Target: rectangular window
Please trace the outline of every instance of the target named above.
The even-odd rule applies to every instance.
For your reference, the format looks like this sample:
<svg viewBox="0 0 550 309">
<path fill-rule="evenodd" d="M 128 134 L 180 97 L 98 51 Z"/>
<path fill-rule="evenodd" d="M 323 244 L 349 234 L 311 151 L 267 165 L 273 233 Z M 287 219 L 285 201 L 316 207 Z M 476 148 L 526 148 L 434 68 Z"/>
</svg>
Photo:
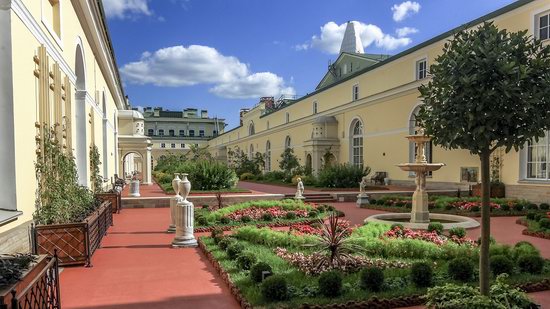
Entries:
<svg viewBox="0 0 550 309">
<path fill-rule="evenodd" d="M 217 136 L 218 135 L 218 131 L 217 130 L 213 130 L 213 136 Z"/>
<path fill-rule="evenodd" d="M 550 130 L 544 138 L 540 138 L 538 142 L 532 141 L 528 143 L 527 154 L 527 178 L 531 179 L 544 180 L 550 180 L 550 176 L 549 174 L 548 167 L 550 156 L 550 146 L 549 142 Z"/>
<path fill-rule="evenodd" d="M 175 136 L 175 130 L 169 130 L 169 136 Z"/>
<path fill-rule="evenodd" d="M 180 148 L 185 148 L 185 144 L 183 142 L 181 145 L 180 143 Z"/>
<path fill-rule="evenodd" d="M 200 137 L 204 137 L 205 135 L 205 131 L 203 130 L 199 130 L 199 135 Z"/>
<path fill-rule="evenodd" d="M 318 112 L 318 105 L 317 101 L 314 101 L 313 104 L 313 114 L 317 114 Z"/>
<path fill-rule="evenodd" d="M 160 136 L 164 136 L 164 130 L 163 129 L 159 129 L 158 131 L 158 135 Z"/>
<path fill-rule="evenodd" d="M 171 146 L 171 148 L 175 148 L 175 143 L 172 143 Z"/>
<path fill-rule="evenodd" d="M 190 137 L 194 137 L 195 135 L 195 131 L 193 130 L 189 130 L 188 132 Z"/>
<path fill-rule="evenodd" d="M 184 136 L 185 135 L 185 131 L 183 130 L 179 130 L 179 136 Z"/>
<path fill-rule="evenodd" d="M 160 146 L 161 148 L 165 148 L 166 147 L 165 143 L 161 143 Z"/>
<path fill-rule="evenodd" d="M 427 77 L 427 60 L 425 59 L 423 59 L 416 62 L 416 77 L 418 81 Z"/>
<path fill-rule="evenodd" d="M 148 134 L 149 136 L 153 136 L 154 134 L 154 129 L 148 129 Z"/>
<path fill-rule="evenodd" d="M 287 112 L 285 116 L 285 122 L 288 123 L 289 123 L 289 113 Z"/>
<path fill-rule="evenodd" d="M 537 30 L 536 28 L 535 35 L 541 40 L 548 40 L 550 37 L 550 12 L 547 11 L 537 16 L 537 21 L 536 19 L 537 26 Z"/>
<path fill-rule="evenodd" d="M 352 100 L 354 101 L 359 99 L 359 85 L 355 84 L 357 85 L 353 85 L 352 90 Z"/>
</svg>

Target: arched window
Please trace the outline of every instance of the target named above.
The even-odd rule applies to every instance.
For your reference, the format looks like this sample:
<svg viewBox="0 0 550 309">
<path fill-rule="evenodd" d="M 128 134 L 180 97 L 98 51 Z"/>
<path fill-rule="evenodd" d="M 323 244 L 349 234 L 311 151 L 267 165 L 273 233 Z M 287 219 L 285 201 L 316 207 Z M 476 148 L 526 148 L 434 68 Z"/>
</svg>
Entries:
<svg viewBox="0 0 550 309">
<path fill-rule="evenodd" d="M 416 106 L 410 116 L 409 121 L 409 135 L 413 135 L 417 134 L 419 129 L 418 122 L 416 119 L 420 106 Z M 418 150 L 414 142 L 409 142 L 409 162 L 415 162 Z M 427 162 L 430 163 L 432 162 L 432 143 L 431 141 L 425 145 L 425 153 Z M 432 175 L 432 172 L 428 172 L 428 176 Z M 414 172 L 411 172 L 410 175 L 414 175 Z"/>
<path fill-rule="evenodd" d="M 251 159 L 251 161 L 254 157 L 254 147 L 252 143 L 249 148 L 249 159 Z"/>
<path fill-rule="evenodd" d="M 266 143 L 265 160 L 265 171 L 267 172 L 271 171 L 271 146 L 270 141 L 267 141 Z"/>
<path fill-rule="evenodd" d="M 358 166 L 363 166 L 363 125 L 360 119 L 354 119 L 351 124 L 350 144 L 351 164 Z"/>
<path fill-rule="evenodd" d="M 290 136 L 287 136 L 285 140 L 285 149 L 290 148 L 291 148 L 291 140 Z"/>
<path fill-rule="evenodd" d="M 285 123 L 289 123 L 289 113 L 287 112 L 285 116 Z"/>
<path fill-rule="evenodd" d="M 254 135 L 255 133 L 255 129 L 254 124 L 252 121 L 249 125 L 249 135 Z"/>
<path fill-rule="evenodd" d="M 314 101 L 313 104 L 313 108 L 312 106 L 313 112 L 312 110 L 313 114 L 317 114 L 318 112 L 318 105 L 317 101 Z"/>
</svg>

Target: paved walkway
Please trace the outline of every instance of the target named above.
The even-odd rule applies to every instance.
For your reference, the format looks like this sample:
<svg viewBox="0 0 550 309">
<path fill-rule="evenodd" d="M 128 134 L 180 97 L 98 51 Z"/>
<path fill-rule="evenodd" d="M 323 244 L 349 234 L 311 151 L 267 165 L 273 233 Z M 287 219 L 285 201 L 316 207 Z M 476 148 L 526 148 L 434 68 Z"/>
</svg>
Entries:
<svg viewBox="0 0 550 309">
<path fill-rule="evenodd" d="M 174 235 L 163 233 L 168 224 L 169 208 L 158 209 L 124 209 L 121 214 L 115 216 L 115 224 L 104 239 L 101 248 L 97 250 L 92 259 L 93 268 L 77 267 L 65 268 L 61 275 L 62 308 L 79 308 L 123 309 L 128 308 L 191 308 L 195 309 L 228 308 L 239 308 L 237 303 L 204 255 L 194 248 L 172 249 L 169 245 Z"/>
</svg>

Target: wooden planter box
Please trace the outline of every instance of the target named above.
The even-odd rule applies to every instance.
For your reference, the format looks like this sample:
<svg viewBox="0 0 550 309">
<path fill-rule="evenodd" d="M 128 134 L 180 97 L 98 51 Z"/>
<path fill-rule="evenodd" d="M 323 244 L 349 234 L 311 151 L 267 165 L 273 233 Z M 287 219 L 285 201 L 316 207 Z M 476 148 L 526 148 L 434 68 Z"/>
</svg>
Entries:
<svg viewBox="0 0 550 309">
<path fill-rule="evenodd" d="M 102 239 L 106 234 L 109 227 L 113 225 L 112 207 L 110 201 L 104 201 L 99 208 L 86 218 L 83 222 L 64 224 L 42 225 L 31 225 L 32 248 L 33 254 L 39 254 L 54 255 L 56 252 L 59 260 L 59 265 L 63 266 L 72 265 L 82 265 L 91 266 L 91 257 L 95 251 L 100 245 Z"/>
<path fill-rule="evenodd" d="M 27 271 L 23 275 L 20 281 L 10 286 L 4 288 L 0 290 L 0 309 L 40 308 L 49 309 L 60 308 L 60 299 L 59 280 L 58 261 L 57 257 L 40 256 L 36 263 Z"/>
<path fill-rule="evenodd" d="M 505 196 L 505 186 L 501 184 L 491 184 L 490 189 L 490 197 L 493 198 L 504 198 Z M 481 197 L 481 185 L 479 182 L 478 184 L 472 185 L 472 195 L 474 196 Z"/>
<path fill-rule="evenodd" d="M 111 202 L 112 212 L 115 213 L 120 213 L 122 203 L 121 202 L 121 194 L 119 193 L 100 193 L 95 195 L 97 199 L 98 199 L 102 201 L 109 201 Z"/>
</svg>

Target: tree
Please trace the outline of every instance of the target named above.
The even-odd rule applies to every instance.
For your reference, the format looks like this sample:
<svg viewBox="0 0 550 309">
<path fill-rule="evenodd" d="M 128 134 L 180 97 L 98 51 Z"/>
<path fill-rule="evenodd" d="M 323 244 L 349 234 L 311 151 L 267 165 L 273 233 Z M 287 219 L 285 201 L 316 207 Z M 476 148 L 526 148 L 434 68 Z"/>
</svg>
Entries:
<svg viewBox="0 0 550 309">
<path fill-rule="evenodd" d="M 512 33 L 499 29 L 490 21 L 471 31 L 462 30 L 455 34 L 453 39 L 444 44 L 443 53 L 435 59 L 435 64 L 430 66 L 431 81 L 419 88 L 424 103 L 419 112 L 417 118 L 435 144 L 447 149 L 467 149 L 472 154 L 480 156 L 482 185 L 482 221 L 480 267 L 480 290 L 483 295 L 489 295 L 489 246 L 490 228 L 489 205 L 490 155 L 496 149 L 502 147 L 507 152 L 513 149 L 517 151 L 529 141 L 543 137 L 550 126 L 550 47 L 544 47 L 540 42 L 527 35 L 527 31 Z"/>
<path fill-rule="evenodd" d="M 287 177 L 292 176 L 292 172 L 297 168 L 300 166 L 300 165 L 296 156 L 295 156 L 292 148 L 286 148 L 282 154 L 281 152 L 281 159 L 279 162 L 279 168 L 284 172 Z"/>
</svg>

